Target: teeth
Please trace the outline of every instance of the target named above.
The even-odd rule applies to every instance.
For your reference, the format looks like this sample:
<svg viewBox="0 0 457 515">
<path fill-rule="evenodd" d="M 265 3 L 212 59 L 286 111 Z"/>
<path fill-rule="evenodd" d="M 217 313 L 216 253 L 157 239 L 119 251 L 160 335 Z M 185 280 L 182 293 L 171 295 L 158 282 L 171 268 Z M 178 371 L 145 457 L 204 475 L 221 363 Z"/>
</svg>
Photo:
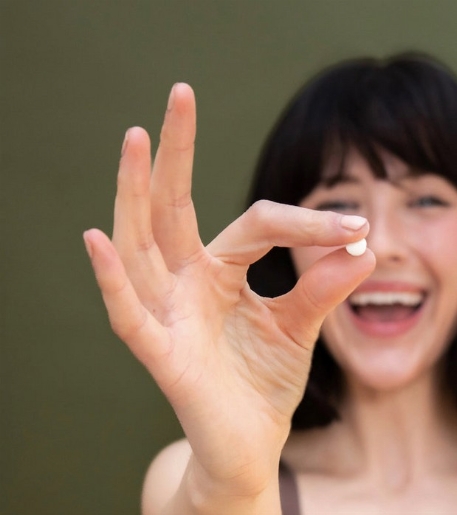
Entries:
<svg viewBox="0 0 457 515">
<path fill-rule="evenodd" d="M 357 293 L 350 296 L 349 299 L 351 305 L 360 306 L 364 306 L 369 304 L 374 305 L 386 305 L 401 304 L 407 306 L 415 306 L 421 303 L 424 294 L 409 292 L 367 292 L 365 293 Z"/>
</svg>

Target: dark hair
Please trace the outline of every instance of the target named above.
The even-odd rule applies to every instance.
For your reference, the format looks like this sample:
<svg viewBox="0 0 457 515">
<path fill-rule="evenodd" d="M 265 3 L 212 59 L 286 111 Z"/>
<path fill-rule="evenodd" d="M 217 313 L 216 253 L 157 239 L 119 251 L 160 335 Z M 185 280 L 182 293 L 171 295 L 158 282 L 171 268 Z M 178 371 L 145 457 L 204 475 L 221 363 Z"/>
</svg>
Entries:
<svg viewBox="0 0 457 515">
<path fill-rule="evenodd" d="M 323 71 L 302 87 L 283 112 L 268 138 L 259 159 L 248 201 L 248 206 L 260 199 L 296 205 L 322 181 L 321 173 L 331 153 L 339 165 L 331 179 L 337 179 L 344 171 L 344 163 L 348 150 L 354 148 L 364 157 L 377 177 L 388 177 L 378 150 L 384 149 L 400 158 L 415 170 L 429 171 L 444 176 L 457 187 L 457 81 L 452 72 L 436 59 L 417 53 L 407 53 L 385 59 L 363 58 L 346 61 Z M 305 395 L 292 420 L 292 428 L 299 429 L 323 426 L 338 418 L 338 405 L 344 385 L 342 371 L 326 348 L 322 340 L 318 339 Z M 283 294 L 293 287 L 297 279 L 289 249 L 275 247 L 263 258 L 251 266 L 248 272 L 248 281 L 253 290 L 262 296 L 273 297 Z M 446 354 L 444 380 L 457 409 L 457 339 L 453 340 Z"/>
</svg>

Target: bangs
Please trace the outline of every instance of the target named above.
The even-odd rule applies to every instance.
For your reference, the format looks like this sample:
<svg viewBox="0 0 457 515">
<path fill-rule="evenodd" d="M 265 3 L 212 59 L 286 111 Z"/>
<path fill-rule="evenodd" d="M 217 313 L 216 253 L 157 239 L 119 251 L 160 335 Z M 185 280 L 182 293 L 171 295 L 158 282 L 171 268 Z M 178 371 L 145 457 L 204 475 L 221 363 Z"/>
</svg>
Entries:
<svg viewBox="0 0 457 515">
<path fill-rule="evenodd" d="M 322 182 L 331 184 L 342 179 L 345 172 L 345 162 L 348 151 L 355 148 L 364 158 L 377 178 L 388 178 L 380 151 L 387 151 L 404 161 L 414 172 L 433 172 L 447 176 L 455 183 L 455 167 L 449 165 L 451 155 L 455 155 L 456 116 L 451 117 L 444 107 L 446 103 L 450 107 L 445 88 L 424 84 L 419 95 L 415 92 L 421 78 L 418 69 L 408 69 L 395 63 L 384 65 L 371 61 L 359 64 L 361 73 L 354 73 L 353 67 L 345 78 L 345 69 L 336 69 L 321 80 L 328 83 L 328 87 L 317 88 L 320 92 L 332 97 L 322 140 L 324 144 L 321 151 L 322 167 L 327 172 Z M 457 92 L 454 88 L 452 102 L 457 114 L 456 98 Z M 454 145 L 449 141 L 454 135 Z"/>
<path fill-rule="evenodd" d="M 414 173 L 432 172 L 444 177 L 457 187 L 457 83 L 452 72 L 436 61 L 421 54 L 404 54 L 385 60 L 365 58 L 348 61 L 327 69 L 303 86 L 287 107 L 269 135 L 258 162 L 248 200 L 248 205 L 261 198 L 296 205 L 320 183 L 340 180 L 344 174 L 345 160 L 349 150 L 356 149 L 366 160 L 376 177 L 388 178 L 381 154 L 383 149 L 405 162 Z M 331 173 L 326 172 L 331 161 Z"/>
</svg>

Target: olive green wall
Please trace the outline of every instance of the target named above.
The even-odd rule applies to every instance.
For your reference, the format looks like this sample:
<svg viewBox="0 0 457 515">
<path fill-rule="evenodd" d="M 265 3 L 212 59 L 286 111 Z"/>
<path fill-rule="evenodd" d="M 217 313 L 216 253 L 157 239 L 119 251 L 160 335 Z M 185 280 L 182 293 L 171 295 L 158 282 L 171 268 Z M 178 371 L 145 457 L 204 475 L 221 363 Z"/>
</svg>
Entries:
<svg viewBox="0 0 457 515">
<path fill-rule="evenodd" d="M 148 127 L 156 142 L 169 87 L 178 80 L 194 85 L 200 110 L 194 194 L 205 242 L 240 212 L 250 172 L 263 137 L 287 98 L 310 73 L 341 58 L 363 54 L 384 55 L 396 50 L 421 49 L 437 55 L 457 69 L 457 2 L 453 0 L 181 0 L 1 0 L 1 189 L 3 261 L 1 392 L 2 491 L 0 495 L 1 515 L 121 515 L 138 513 L 142 478 L 149 461 L 159 448 L 181 434 L 172 413 L 154 383 L 110 331 L 81 241 L 81 231 L 95 225 L 110 232 L 116 169 L 124 130 L 133 124 Z"/>
</svg>

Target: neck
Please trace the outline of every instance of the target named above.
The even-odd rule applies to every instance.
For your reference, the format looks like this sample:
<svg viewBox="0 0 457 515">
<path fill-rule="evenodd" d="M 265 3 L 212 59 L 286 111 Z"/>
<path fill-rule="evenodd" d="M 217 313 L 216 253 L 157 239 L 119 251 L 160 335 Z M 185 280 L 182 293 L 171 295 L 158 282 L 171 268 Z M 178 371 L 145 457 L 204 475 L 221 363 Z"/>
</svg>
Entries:
<svg viewBox="0 0 457 515">
<path fill-rule="evenodd" d="M 354 382 L 349 382 L 347 399 L 343 404 L 341 412 L 343 424 L 338 424 L 341 438 L 340 442 L 344 460 L 370 476 L 390 489 L 400 488 L 415 479 L 420 475 L 440 471 L 457 462 L 457 427 L 455 419 L 445 405 L 434 375 L 430 374 L 399 390 L 384 392 L 374 391 Z"/>
</svg>

